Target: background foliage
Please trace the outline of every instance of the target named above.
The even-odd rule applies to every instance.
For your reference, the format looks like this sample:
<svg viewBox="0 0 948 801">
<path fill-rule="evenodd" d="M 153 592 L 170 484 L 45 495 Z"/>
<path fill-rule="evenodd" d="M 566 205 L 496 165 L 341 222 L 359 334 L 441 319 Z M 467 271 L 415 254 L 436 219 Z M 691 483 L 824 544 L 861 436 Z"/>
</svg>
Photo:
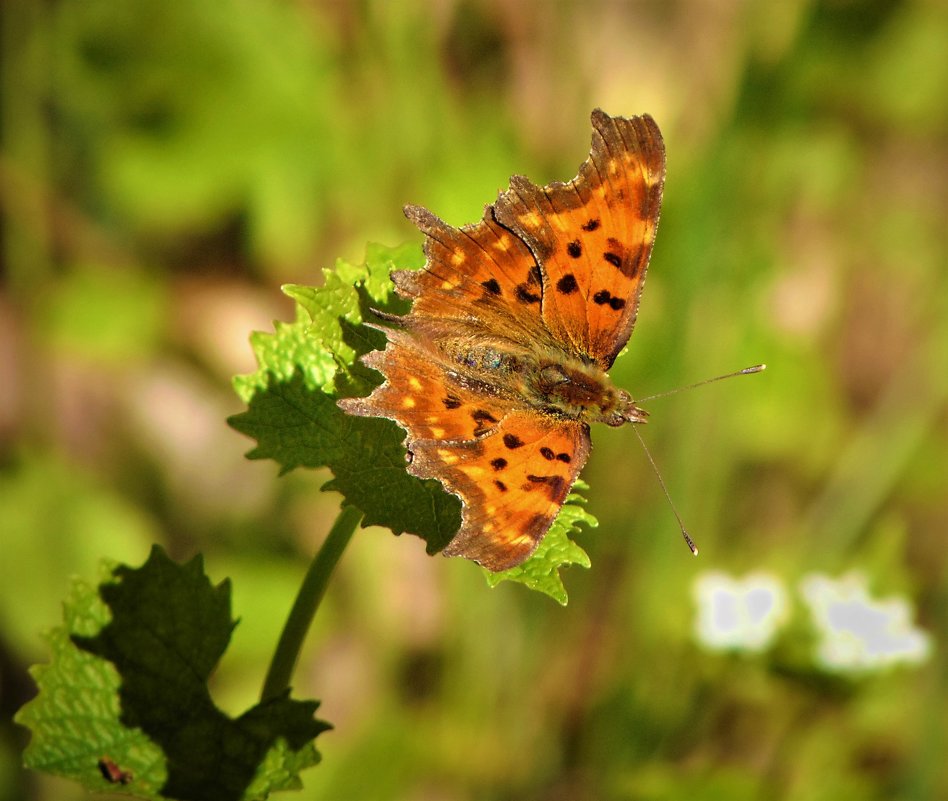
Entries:
<svg viewBox="0 0 948 801">
<path fill-rule="evenodd" d="M 703 555 L 690 558 L 631 431 L 601 430 L 585 478 L 598 529 L 579 535 L 593 568 L 566 572 L 569 608 L 508 583 L 489 591 L 472 564 L 425 556 L 423 542 L 371 529 L 358 533 L 343 560 L 298 673 L 297 696 L 322 698 L 319 715 L 337 728 L 320 738 L 321 765 L 305 774 L 301 798 L 382 799 L 936 798 L 948 795 L 945 751 L 948 476 L 948 105 L 948 13 L 932 0 L 799 0 L 783 3 L 362 2 L 13 0 L 0 6 L 2 259 L 0 271 L 0 800 L 80 798 L 79 788 L 19 769 L 26 734 L 9 719 L 33 691 L 25 667 L 48 656 L 38 632 L 57 623 L 73 573 L 92 580 L 101 557 L 141 564 L 155 541 L 183 560 L 200 550 L 214 579 L 232 578 L 238 628 L 212 684 L 216 703 L 233 714 L 249 707 L 304 567 L 336 515 L 338 498 L 317 491 L 328 475 L 243 460 L 251 444 L 224 423 L 243 408 L 228 379 L 255 369 L 247 334 L 294 315 L 280 283 L 314 284 L 338 256 L 358 263 L 368 242 L 422 242 L 399 212 L 405 202 L 424 204 L 454 224 L 474 221 L 514 171 L 543 182 L 570 177 L 589 149 L 589 110 L 653 114 L 665 133 L 669 163 L 664 214 L 637 329 L 613 375 L 639 397 L 763 360 L 769 372 L 653 403 L 646 436 Z M 859 569 L 875 594 L 902 597 L 933 644 L 927 663 L 886 670 L 831 671 L 817 662 L 799 581 L 814 570 L 835 576 Z M 788 623 L 766 648 L 713 651 L 695 637 L 694 581 L 711 569 L 735 575 L 765 570 L 789 589 Z"/>
</svg>

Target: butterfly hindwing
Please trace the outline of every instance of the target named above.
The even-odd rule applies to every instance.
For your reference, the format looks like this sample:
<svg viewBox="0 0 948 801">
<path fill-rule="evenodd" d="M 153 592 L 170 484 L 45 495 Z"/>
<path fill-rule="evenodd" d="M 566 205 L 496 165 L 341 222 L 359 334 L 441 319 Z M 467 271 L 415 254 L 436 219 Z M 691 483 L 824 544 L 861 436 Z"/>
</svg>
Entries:
<svg viewBox="0 0 948 801">
<path fill-rule="evenodd" d="M 388 330 L 389 342 L 385 350 L 369 353 L 362 359 L 367 365 L 382 372 L 387 380 L 367 397 L 339 400 L 341 407 L 351 414 L 386 417 L 395 421 L 408 431 L 407 445 L 410 451 L 415 440 L 466 441 L 483 435 L 503 418 L 507 408 L 497 398 L 475 393 L 469 388 L 452 381 L 444 365 L 432 358 L 432 354 L 416 346 L 413 339 L 403 331 Z"/>
<path fill-rule="evenodd" d="M 412 311 L 414 316 L 469 320 L 473 314 L 485 330 L 506 331 L 515 336 L 532 340 L 539 336 L 548 339 L 541 315 L 541 273 L 531 252 L 521 240 L 496 222 L 489 206 L 482 221 L 459 229 L 453 228 L 424 208 L 409 206 L 405 211 L 407 217 L 426 235 L 425 248 L 427 263 L 421 271 L 393 271 L 392 278 L 401 295 L 414 299 Z"/>
</svg>

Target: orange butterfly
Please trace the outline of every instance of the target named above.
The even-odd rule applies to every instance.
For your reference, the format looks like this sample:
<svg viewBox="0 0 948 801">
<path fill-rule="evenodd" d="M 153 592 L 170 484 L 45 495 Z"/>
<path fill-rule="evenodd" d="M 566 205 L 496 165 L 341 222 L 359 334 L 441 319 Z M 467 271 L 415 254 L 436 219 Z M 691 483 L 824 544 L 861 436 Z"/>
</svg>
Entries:
<svg viewBox="0 0 948 801">
<path fill-rule="evenodd" d="M 572 181 L 540 187 L 517 175 L 477 224 L 454 229 L 422 207 L 406 207 L 406 214 L 426 236 L 424 270 L 392 272 L 397 293 L 414 301 L 407 316 L 382 315 L 396 327 L 387 329 L 387 348 L 367 355 L 364 362 L 384 374 L 386 381 L 369 396 L 339 401 L 349 414 L 392 418 L 407 431 L 408 471 L 421 478 L 436 478 L 462 501 L 462 525 L 443 553 L 467 557 L 496 572 L 525 562 L 550 527 L 590 452 L 589 423 L 602 422 L 612 426 L 644 422 L 646 415 L 625 391 L 615 388 L 606 372 L 631 335 L 658 222 L 665 169 L 664 141 L 652 117 L 614 118 L 597 109 L 592 114 L 592 151 Z"/>
</svg>

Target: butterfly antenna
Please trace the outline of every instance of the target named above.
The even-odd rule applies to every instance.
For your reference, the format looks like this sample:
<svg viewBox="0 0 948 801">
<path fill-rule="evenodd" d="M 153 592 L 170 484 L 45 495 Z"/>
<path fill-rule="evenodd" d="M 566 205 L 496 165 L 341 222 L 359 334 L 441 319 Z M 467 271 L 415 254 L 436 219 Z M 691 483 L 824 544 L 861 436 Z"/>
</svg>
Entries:
<svg viewBox="0 0 948 801">
<path fill-rule="evenodd" d="M 666 498 L 678 522 L 683 538 L 694 556 L 698 556 L 698 549 L 694 541 L 688 533 L 676 508 L 672 500 L 662 476 L 650 451 L 637 427 L 633 425 L 632 428 L 638 438 L 641 445 L 648 459 Z"/>
<path fill-rule="evenodd" d="M 742 375 L 747 375 L 761 372 L 766 369 L 766 364 L 758 364 L 741 370 L 707 379 L 682 387 L 655 394 L 642 398 L 636 398 L 636 403 L 642 403 L 650 401 L 654 399 L 664 397 L 684 391 L 693 389 L 708 384 L 722 380 Z"/>
</svg>

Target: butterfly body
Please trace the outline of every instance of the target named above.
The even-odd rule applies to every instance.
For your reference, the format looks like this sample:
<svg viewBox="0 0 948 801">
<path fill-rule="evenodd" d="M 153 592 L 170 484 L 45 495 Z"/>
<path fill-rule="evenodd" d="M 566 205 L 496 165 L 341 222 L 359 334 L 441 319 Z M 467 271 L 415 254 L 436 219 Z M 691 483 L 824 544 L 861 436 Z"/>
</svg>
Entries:
<svg viewBox="0 0 948 801">
<path fill-rule="evenodd" d="M 523 563 L 546 533 L 589 454 L 589 424 L 600 421 L 612 426 L 645 422 L 646 416 L 626 391 L 616 388 L 606 372 L 630 336 L 658 221 L 664 173 L 664 148 L 659 130 L 651 117 L 614 118 L 595 110 L 592 152 L 572 181 L 540 187 L 517 175 L 477 224 L 455 229 L 420 207 L 408 207 L 405 214 L 425 233 L 427 262 L 423 270 L 391 273 L 398 293 L 413 300 L 411 312 L 402 318 L 385 315 L 388 346 L 363 358 L 366 364 L 382 372 L 387 380 L 368 397 L 340 400 L 340 405 L 352 414 L 389 417 L 406 429 L 410 472 L 421 478 L 435 478 L 462 500 L 462 527 L 443 553 L 468 557 L 495 571 Z"/>
<path fill-rule="evenodd" d="M 483 393 L 505 399 L 514 407 L 533 410 L 539 413 L 591 423 L 600 422 L 615 426 L 628 422 L 645 422 L 646 414 L 634 404 L 627 393 L 616 388 L 608 374 L 591 359 L 573 354 L 551 342 L 526 346 L 521 342 L 477 330 L 458 335 L 466 326 L 460 320 L 446 332 L 442 321 L 407 318 L 388 318 L 407 326 L 413 336 L 414 343 L 443 368 L 449 381 L 469 387 L 476 387 Z"/>
</svg>

